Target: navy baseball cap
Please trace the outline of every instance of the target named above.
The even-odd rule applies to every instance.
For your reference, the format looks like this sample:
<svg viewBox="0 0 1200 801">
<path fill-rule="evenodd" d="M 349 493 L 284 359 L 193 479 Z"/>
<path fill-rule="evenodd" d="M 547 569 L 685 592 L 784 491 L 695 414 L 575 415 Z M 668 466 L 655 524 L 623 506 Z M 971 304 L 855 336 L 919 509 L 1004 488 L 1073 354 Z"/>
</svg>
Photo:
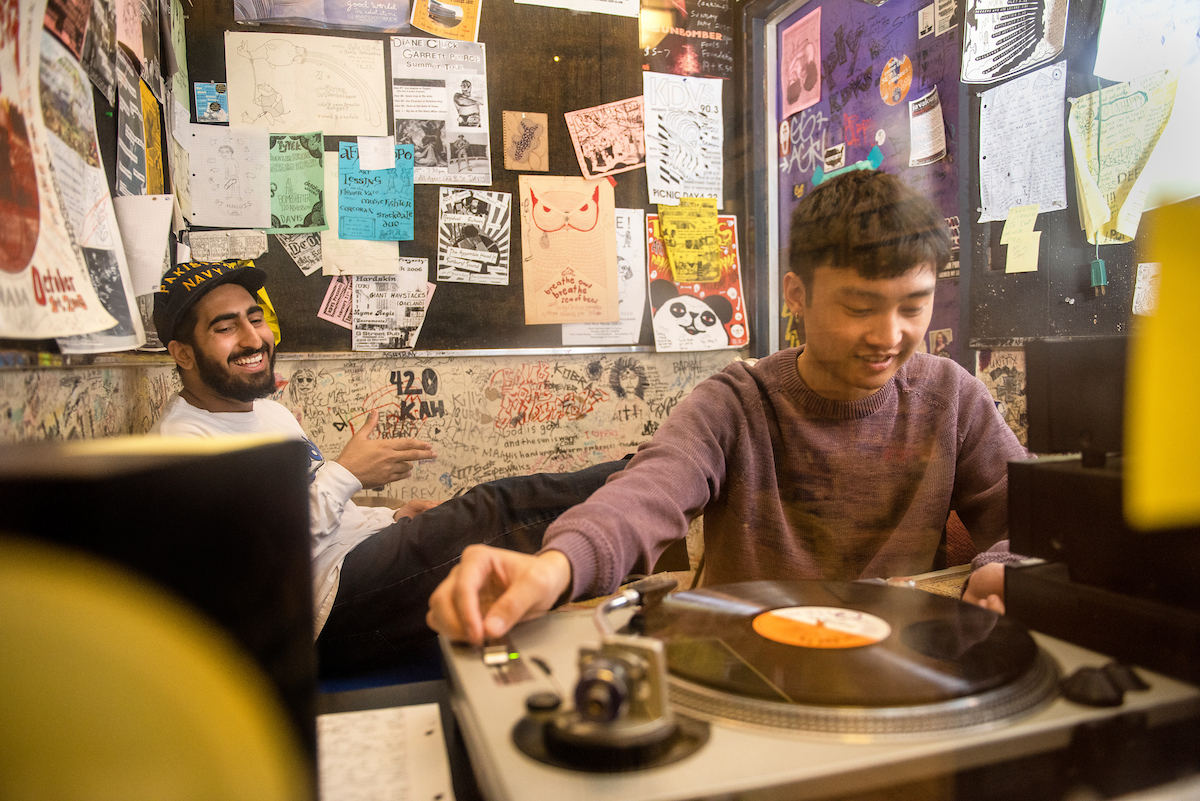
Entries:
<svg viewBox="0 0 1200 801">
<path fill-rule="evenodd" d="M 266 283 L 266 273 L 253 265 L 252 261 L 242 260 L 234 262 L 189 262 L 177 265 L 166 272 L 155 296 L 153 318 L 159 337 L 164 345 L 175 339 L 175 328 L 187 311 L 206 294 L 217 286 L 228 283 L 236 283 L 247 289 L 253 297 Z"/>
</svg>

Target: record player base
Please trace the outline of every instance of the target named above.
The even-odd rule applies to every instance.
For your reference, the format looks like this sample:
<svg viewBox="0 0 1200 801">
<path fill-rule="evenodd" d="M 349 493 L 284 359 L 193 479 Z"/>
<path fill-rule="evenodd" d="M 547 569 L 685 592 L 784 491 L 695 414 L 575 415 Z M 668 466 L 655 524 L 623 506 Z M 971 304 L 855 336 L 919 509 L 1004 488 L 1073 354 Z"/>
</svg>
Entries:
<svg viewBox="0 0 1200 801">
<path fill-rule="evenodd" d="M 488 801 L 672 801 L 701 798 L 794 799 L 836 799 L 883 790 L 872 798 L 912 797 L 914 791 L 927 798 L 1053 798 L 1078 765 L 1088 761 L 1117 774 L 1113 781 L 1132 783 L 1127 789 L 1174 778 L 1177 759 L 1160 767 L 1161 774 L 1135 780 L 1116 765 L 1122 752 L 1147 767 L 1147 755 L 1193 735 L 1200 712 L 1200 691 L 1191 685 L 1144 670 L 1139 672 L 1151 686 L 1147 691 L 1128 694 L 1122 707 L 1103 709 L 1083 707 L 1059 697 L 1019 719 L 929 736 L 832 736 L 763 729 L 739 723 L 714 722 L 708 743 L 692 756 L 671 766 L 623 773 L 587 774 L 541 764 L 519 752 L 512 742 L 513 727 L 524 715 L 524 699 L 535 691 L 553 690 L 568 698 L 577 678 L 578 647 L 600 641 L 589 611 L 558 612 L 517 626 L 509 640 L 522 665 L 485 666 L 480 649 L 442 642 L 452 701 L 479 786 Z M 1109 657 L 1036 633 L 1036 643 L 1058 663 L 1063 676 L 1084 665 L 1103 665 Z M 528 677 L 504 684 L 503 675 Z"/>
</svg>

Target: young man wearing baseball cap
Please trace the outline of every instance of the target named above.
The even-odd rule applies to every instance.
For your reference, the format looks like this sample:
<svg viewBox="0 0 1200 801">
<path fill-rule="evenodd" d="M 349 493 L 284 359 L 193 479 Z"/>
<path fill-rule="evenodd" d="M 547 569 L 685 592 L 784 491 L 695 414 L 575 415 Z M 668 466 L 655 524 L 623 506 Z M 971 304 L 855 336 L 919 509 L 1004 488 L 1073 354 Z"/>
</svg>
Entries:
<svg viewBox="0 0 1200 801">
<path fill-rule="evenodd" d="M 538 551 L 545 527 L 563 511 L 584 499 L 625 462 L 609 462 L 577 472 L 514 477 L 484 484 L 441 504 L 413 500 L 398 510 L 354 505 L 354 493 L 401 479 L 413 472 L 411 462 L 436 457 L 429 443 L 407 438 L 371 438 L 378 418 L 373 412 L 335 460 L 327 460 L 286 408 L 266 398 L 274 392 L 275 340 L 257 295 L 267 276 L 249 262 L 180 264 L 167 273 L 155 298 L 154 325 L 176 364 L 182 383 L 181 391 L 170 398 L 155 430 L 164 435 L 204 437 L 272 433 L 307 442 L 310 453 L 310 513 L 317 643 L 324 677 L 400 665 L 434 636 L 424 621 L 429 592 L 446 576 L 468 544 L 480 543 L 531 553 Z"/>
</svg>

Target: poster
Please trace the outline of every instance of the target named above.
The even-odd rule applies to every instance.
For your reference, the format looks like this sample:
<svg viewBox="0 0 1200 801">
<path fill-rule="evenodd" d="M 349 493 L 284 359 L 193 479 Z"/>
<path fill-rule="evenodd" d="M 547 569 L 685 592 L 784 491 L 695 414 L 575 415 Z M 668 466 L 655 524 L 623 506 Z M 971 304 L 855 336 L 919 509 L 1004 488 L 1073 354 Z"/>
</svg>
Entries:
<svg viewBox="0 0 1200 801">
<path fill-rule="evenodd" d="M 116 106 L 116 17 L 115 0 L 93 0 L 90 5 L 89 20 L 81 58 L 81 65 L 95 86 L 112 106 Z"/>
<path fill-rule="evenodd" d="M 619 321 L 614 192 L 610 180 L 589 181 L 581 178 L 522 175 L 518 178 L 523 260 L 522 265 L 526 324 Z"/>
<path fill-rule="evenodd" d="M 961 80 L 965 83 L 992 83 L 1012 77 L 1053 60 L 1062 53 L 1067 29 L 1068 0 L 1045 0 L 1040 2 L 1012 4 L 1005 0 L 967 0 L 965 16 L 961 65 Z"/>
<path fill-rule="evenodd" d="M 186 233 L 188 248 L 190 252 L 189 261 L 213 262 L 239 260 L 252 260 L 263 256 L 267 250 L 267 233 L 252 229 L 224 229 L 212 231 L 193 230 Z"/>
<path fill-rule="evenodd" d="M 0 337 L 38 339 L 69 336 L 104 330 L 118 323 L 103 307 L 90 282 L 88 266 L 71 238 L 55 186 L 40 108 L 38 78 L 44 5 L 39 3 L 10 4 L 11 24 L 0 26 L 0 130 L 0 147 L 10 168 L 0 172 Z"/>
<path fill-rule="evenodd" d="M 227 31 L 225 35 L 225 54 L 230 116 L 237 124 L 261 127 L 276 133 L 297 133 L 320 130 L 326 135 L 387 135 L 387 127 L 383 43 L 376 40 L 328 36 Z"/>
<path fill-rule="evenodd" d="M 326 219 L 324 175 L 324 136 L 319 132 L 300 134 L 269 134 L 269 140 L 271 225 L 267 233 L 295 233 L 325 230 L 328 226 Z"/>
<path fill-rule="evenodd" d="M 509 285 L 509 273 L 511 224 L 511 194 L 464 189 L 441 188 L 439 198 L 437 279 L 441 281 L 498 285 Z"/>
<path fill-rule="evenodd" d="M 303 274 L 307 276 L 322 269 L 321 237 L 319 233 L 309 233 L 307 234 L 277 234 L 276 238 Z"/>
<path fill-rule="evenodd" d="M 91 84 L 70 51 L 48 31 L 43 31 L 39 76 L 39 94 L 54 173 L 67 223 L 81 249 L 92 286 L 103 308 L 117 322 L 107 330 L 58 339 L 62 353 L 93 353 L 126 350 L 142 346 L 145 339 L 104 170 L 99 158 Z"/>
<path fill-rule="evenodd" d="M 727 79 L 732 78 L 734 65 L 733 44 L 733 22 L 728 0 L 643 0 L 639 15 L 639 40 L 643 70 L 680 75 Z"/>
<path fill-rule="evenodd" d="M 926 166 L 944 158 L 947 152 L 945 126 L 937 88 L 935 86 L 929 93 L 917 99 L 909 101 L 910 125 L 910 167 Z"/>
<path fill-rule="evenodd" d="M 958 128 L 959 111 L 960 25 L 940 29 L 943 9 L 952 14 L 955 0 L 937 0 L 934 34 L 918 39 L 917 4 L 891 1 L 877 7 L 864 2 L 825 4 L 821 7 L 822 54 L 820 67 L 822 95 L 817 103 L 786 117 L 787 89 L 777 75 L 768 88 L 773 115 L 770 122 L 776 133 L 769 145 L 768 164 L 773 165 L 776 230 L 770 234 L 770 249 L 776 253 L 786 252 L 792 213 L 797 203 L 812 189 L 815 174 L 881 157 L 880 169 L 900 178 L 903 183 L 931 200 L 944 218 L 960 215 L 958 199 L 962 133 Z M 913 149 L 909 101 L 929 94 L 936 87 L 946 131 L 946 156 L 927 165 L 912 167 L 909 160 Z M 768 295 L 773 300 L 763 312 L 774 317 L 779 336 L 768 348 L 788 347 L 796 333 L 785 304 L 778 303 L 782 287 L 777 285 Z M 812 6 L 802 6 L 779 21 L 772 45 L 782 53 L 782 31 L 812 13 Z"/>
<path fill-rule="evenodd" d="M 340 275 L 332 278 L 317 313 L 318 318 L 347 329 L 352 329 L 353 310 L 354 306 L 353 297 L 353 277 L 346 275 Z"/>
<path fill-rule="evenodd" d="M 1004 220 L 1012 207 L 1035 204 L 1043 211 L 1066 209 L 1066 193 L 1064 159 L 1064 113 L 1067 70 L 1065 61 L 1040 69 L 983 92 L 980 99 L 979 140 L 979 179 L 981 207 L 979 222 Z"/>
<path fill-rule="evenodd" d="M 645 212 L 641 209 L 618 209 L 615 213 L 617 251 L 619 312 L 618 322 L 568 323 L 562 325 L 562 342 L 564 346 L 611 345 L 635 345 L 639 342 L 646 302 L 646 267 Z"/>
<path fill-rule="evenodd" d="M 162 132 L 161 112 L 158 102 L 143 80 L 139 82 L 139 91 L 142 108 L 142 117 L 146 162 L 146 194 L 163 194 L 165 190 L 164 163 L 161 145 Z"/>
<path fill-rule="evenodd" d="M 234 0 L 234 20 L 243 23 L 253 22 L 337 29 L 349 29 L 395 33 L 407 31 L 409 27 L 410 5 L 409 0 L 370 0 L 366 2 L 308 2 L 298 3 L 293 0 Z"/>
<path fill-rule="evenodd" d="M 458 41 L 393 37 L 391 52 L 395 143 L 412 145 L 414 150 L 414 183 L 491 185 L 491 166 L 485 47 L 481 44 Z"/>
<path fill-rule="evenodd" d="M 451 40 L 474 42 L 478 39 L 478 31 L 481 0 L 457 0 L 453 3 L 440 0 L 414 0 L 410 17 L 410 25 L 414 28 Z"/>
<path fill-rule="evenodd" d="M 817 7 L 801 19 L 784 28 L 781 35 L 783 50 L 780 57 L 780 80 L 785 100 L 781 116 L 788 117 L 813 105 L 821 99 L 821 8 Z"/>
<path fill-rule="evenodd" d="M 397 275 L 389 276 L 357 276 L 353 278 L 354 308 L 352 322 L 352 350 L 367 351 L 408 349 L 414 348 L 423 323 L 432 285 L 426 281 L 426 263 L 424 259 L 410 259 Z"/>
<path fill-rule="evenodd" d="M 658 215 L 647 215 L 649 291 L 656 349 L 660 352 L 680 352 L 742 347 L 748 343 L 747 319 L 740 274 L 736 220 L 731 214 L 718 217 L 718 246 L 714 269 L 702 271 L 717 278 L 713 281 L 680 281 L 674 273 L 660 231 Z"/>
<path fill-rule="evenodd" d="M 44 24 L 45 29 L 50 32 L 64 45 L 69 49 L 76 59 L 81 58 L 90 12 L 91 0 L 48 0 L 45 11 Z"/>
<path fill-rule="evenodd" d="M 400 267 L 398 246 L 396 242 L 340 239 L 338 226 L 339 214 L 330 213 L 325 217 L 330 228 L 320 233 L 322 270 L 322 275 L 388 275 L 397 273 Z M 339 183 L 338 158 L 325 158 L 325 186 L 329 209 L 339 208 L 338 187 Z M 352 296 L 349 301 L 352 309 Z"/>
<path fill-rule="evenodd" d="M 723 193 L 723 152 L 722 80 L 691 78 L 647 72 L 643 76 L 646 120 L 647 175 L 651 203 L 673 205 L 683 197 L 716 197 L 720 209 Z"/>
<path fill-rule="evenodd" d="M 234 128 L 194 124 L 188 126 L 188 149 L 191 168 L 190 192 L 192 197 L 193 223 L 204 226 L 242 228 L 267 228 L 270 222 L 268 134 L 264 129 L 242 127 Z"/>
<path fill-rule="evenodd" d="M 394 166 L 390 169 L 364 170 L 360 167 L 359 144 L 341 141 L 338 158 L 338 190 L 339 238 L 344 239 L 407 241 L 413 239 L 413 212 L 412 145 L 394 145 Z"/>
<path fill-rule="evenodd" d="M 1154 175 L 1146 166 L 1170 118 L 1176 94 L 1178 70 L 1165 70 L 1079 97 L 1072 101 L 1067 124 L 1071 142 L 1081 225 L 1090 243 L 1107 244 L 1130 241 L 1135 237 Z"/>
<path fill-rule="evenodd" d="M 573 143 L 583 177 L 592 179 L 646 167 L 643 97 L 639 96 L 590 108 L 565 113 L 566 124 Z"/>
<path fill-rule="evenodd" d="M 116 167 L 116 195 L 147 195 L 147 163 L 145 143 L 145 134 L 141 96 L 141 82 L 124 52 L 117 56 L 118 117 Z"/>
</svg>

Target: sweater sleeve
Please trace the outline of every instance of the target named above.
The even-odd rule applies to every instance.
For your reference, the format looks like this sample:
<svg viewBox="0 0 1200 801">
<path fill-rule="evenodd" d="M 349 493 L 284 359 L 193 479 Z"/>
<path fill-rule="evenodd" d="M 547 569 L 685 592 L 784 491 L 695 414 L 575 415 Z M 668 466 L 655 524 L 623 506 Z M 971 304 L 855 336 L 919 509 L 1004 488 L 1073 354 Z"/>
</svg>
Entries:
<svg viewBox="0 0 1200 801">
<path fill-rule="evenodd" d="M 969 532 L 977 551 L 987 551 L 1007 537 L 1007 466 L 1009 461 L 1028 458 L 1030 454 L 1020 443 L 1001 415 L 982 382 L 968 374 L 962 378 L 962 400 L 959 407 L 959 442 L 952 505 Z"/>
<path fill-rule="evenodd" d="M 649 442 L 643 444 L 624 470 L 616 473 L 586 501 L 565 512 L 547 529 L 543 550 L 559 550 L 566 555 L 572 566 L 571 598 L 601 595 L 615 591 L 623 578 L 633 572 L 649 573 L 658 557 L 672 541 L 685 538 L 690 521 L 719 493 L 725 478 L 725 453 L 727 444 L 737 437 L 737 425 L 729 410 L 741 407 L 723 373 L 702 382 L 678 405 Z"/>
</svg>

